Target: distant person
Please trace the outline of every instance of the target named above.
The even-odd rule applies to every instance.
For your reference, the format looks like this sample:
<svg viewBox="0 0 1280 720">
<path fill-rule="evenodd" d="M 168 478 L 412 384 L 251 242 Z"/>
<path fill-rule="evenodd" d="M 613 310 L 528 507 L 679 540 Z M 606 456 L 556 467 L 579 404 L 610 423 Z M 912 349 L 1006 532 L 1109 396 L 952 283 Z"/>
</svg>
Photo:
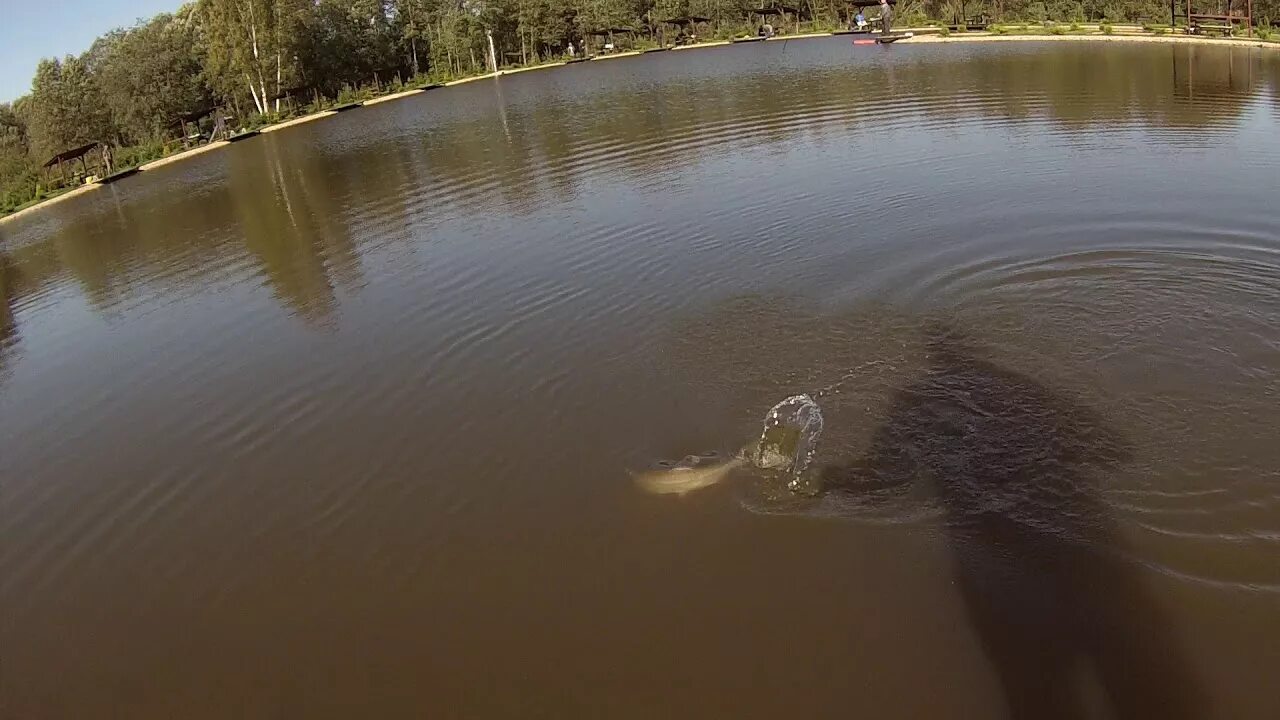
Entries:
<svg viewBox="0 0 1280 720">
<path fill-rule="evenodd" d="M 853 29 L 858 30 L 862 30 L 866 29 L 868 23 L 867 22 L 864 14 L 860 7 L 854 18 L 854 25 Z"/>
<path fill-rule="evenodd" d="M 881 26 L 883 35 L 888 35 L 891 31 L 891 25 L 893 17 L 893 10 L 888 0 L 879 0 Z"/>
<path fill-rule="evenodd" d="M 211 143 L 221 138 L 224 139 L 229 135 L 226 125 L 226 121 L 230 118 L 219 113 L 209 137 L 209 142 Z"/>
<path fill-rule="evenodd" d="M 101 148 L 101 156 L 103 177 L 110 176 L 113 172 L 113 156 L 110 144 L 103 144 Z"/>
<path fill-rule="evenodd" d="M 570 58 L 576 57 L 576 48 L 571 40 L 568 44 L 567 51 Z"/>
</svg>

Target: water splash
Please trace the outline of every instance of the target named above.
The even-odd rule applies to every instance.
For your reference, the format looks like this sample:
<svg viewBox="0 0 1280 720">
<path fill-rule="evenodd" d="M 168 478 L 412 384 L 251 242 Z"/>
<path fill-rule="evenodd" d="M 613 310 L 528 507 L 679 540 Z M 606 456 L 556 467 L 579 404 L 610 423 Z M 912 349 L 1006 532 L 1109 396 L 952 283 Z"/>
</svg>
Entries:
<svg viewBox="0 0 1280 720">
<path fill-rule="evenodd" d="M 785 489 L 793 494 L 813 496 L 821 492 L 821 483 L 807 473 L 813 461 L 824 425 L 821 409 L 809 394 L 802 394 L 788 397 L 771 408 L 764 418 L 764 427 L 759 442 L 728 461 L 722 460 L 717 454 L 691 455 L 678 462 L 661 462 L 648 471 L 634 476 L 638 486 L 649 493 L 683 495 L 720 483 L 735 469 L 747 462 L 787 480 Z"/>
<path fill-rule="evenodd" d="M 761 469 L 773 470 L 790 477 L 786 488 L 795 491 L 803 489 L 805 472 L 809 467 L 817 450 L 817 445 L 824 426 L 821 409 L 808 393 L 789 397 L 778 403 L 765 416 L 763 433 L 750 460 Z"/>
</svg>

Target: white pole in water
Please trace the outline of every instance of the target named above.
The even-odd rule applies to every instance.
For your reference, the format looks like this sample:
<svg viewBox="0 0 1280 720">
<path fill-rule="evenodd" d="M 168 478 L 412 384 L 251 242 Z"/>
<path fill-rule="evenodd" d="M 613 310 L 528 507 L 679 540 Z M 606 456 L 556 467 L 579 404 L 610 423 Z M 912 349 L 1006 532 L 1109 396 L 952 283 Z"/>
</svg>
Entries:
<svg viewBox="0 0 1280 720">
<path fill-rule="evenodd" d="M 494 41 L 490 30 L 486 29 L 486 33 L 489 49 L 489 56 L 491 67 L 491 71 L 495 73 L 498 71 Z"/>
</svg>

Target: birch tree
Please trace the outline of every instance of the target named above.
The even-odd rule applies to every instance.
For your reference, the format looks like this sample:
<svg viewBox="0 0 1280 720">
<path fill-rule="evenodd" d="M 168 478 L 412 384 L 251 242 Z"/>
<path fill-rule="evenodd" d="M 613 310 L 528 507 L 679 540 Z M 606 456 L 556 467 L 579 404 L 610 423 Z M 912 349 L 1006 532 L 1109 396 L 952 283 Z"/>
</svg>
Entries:
<svg viewBox="0 0 1280 720">
<path fill-rule="evenodd" d="M 226 98 L 246 89 L 257 111 L 262 114 L 279 107 L 279 95 L 285 85 L 286 65 L 291 65 L 294 57 L 293 48 L 303 30 L 309 5 L 305 0 L 201 0 L 199 6 L 206 75 L 216 90 Z"/>
</svg>

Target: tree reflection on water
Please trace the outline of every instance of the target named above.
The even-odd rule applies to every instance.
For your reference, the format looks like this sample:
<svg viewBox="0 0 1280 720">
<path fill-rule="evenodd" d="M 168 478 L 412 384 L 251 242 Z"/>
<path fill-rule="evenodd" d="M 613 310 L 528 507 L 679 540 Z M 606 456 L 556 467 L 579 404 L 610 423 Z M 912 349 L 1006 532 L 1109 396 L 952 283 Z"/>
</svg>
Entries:
<svg viewBox="0 0 1280 720">
<path fill-rule="evenodd" d="M 0 252 L 0 381 L 6 377 L 9 356 L 14 352 L 18 342 L 17 326 L 13 306 L 17 298 L 18 270 L 6 253 Z"/>
<path fill-rule="evenodd" d="M 474 83 L 362 111 L 357 124 L 339 125 L 341 119 L 267 136 L 138 179 L 109 187 L 7 227 L 12 262 L 22 267 L 35 289 L 66 271 L 76 280 L 93 306 L 104 312 L 140 294 L 139 283 L 161 277 L 175 285 L 210 284 L 227 262 L 246 255 L 256 264 L 283 308 L 305 322 L 315 322 L 334 311 L 336 287 L 362 284 L 358 259 L 365 243 L 401 239 L 410 226 L 426 234 L 435 214 L 467 219 L 499 209 L 516 217 L 577 199 L 603 174 L 640 188 L 674 165 L 696 163 L 742 148 L 766 154 L 799 137 L 840 140 L 883 125 L 876 100 L 903 102 L 903 110 L 937 118 L 1035 120 L 1066 130 L 1092 128 L 1184 131 L 1179 141 L 1201 145 L 1221 142 L 1268 84 L 1276 90 L 1277 65 L 1250 49 L 1129 47 L 991 48 L 963 55 L 880 56 L 850 71 L 849 58 L 823 43 L 795 43 L 783 56 L 781 48 L 754 48 L 751 64 L 733 50 L 640 59 L 653 72 L 637 74 L 626 62 L 505 77 L 502 86 Z M 318 146 L 306 133 L 341 138 Z M 943 96 L 971 100 L 934 103 Z M 363 223 L 379 232 L 359 232 Z"/>
</svg>

